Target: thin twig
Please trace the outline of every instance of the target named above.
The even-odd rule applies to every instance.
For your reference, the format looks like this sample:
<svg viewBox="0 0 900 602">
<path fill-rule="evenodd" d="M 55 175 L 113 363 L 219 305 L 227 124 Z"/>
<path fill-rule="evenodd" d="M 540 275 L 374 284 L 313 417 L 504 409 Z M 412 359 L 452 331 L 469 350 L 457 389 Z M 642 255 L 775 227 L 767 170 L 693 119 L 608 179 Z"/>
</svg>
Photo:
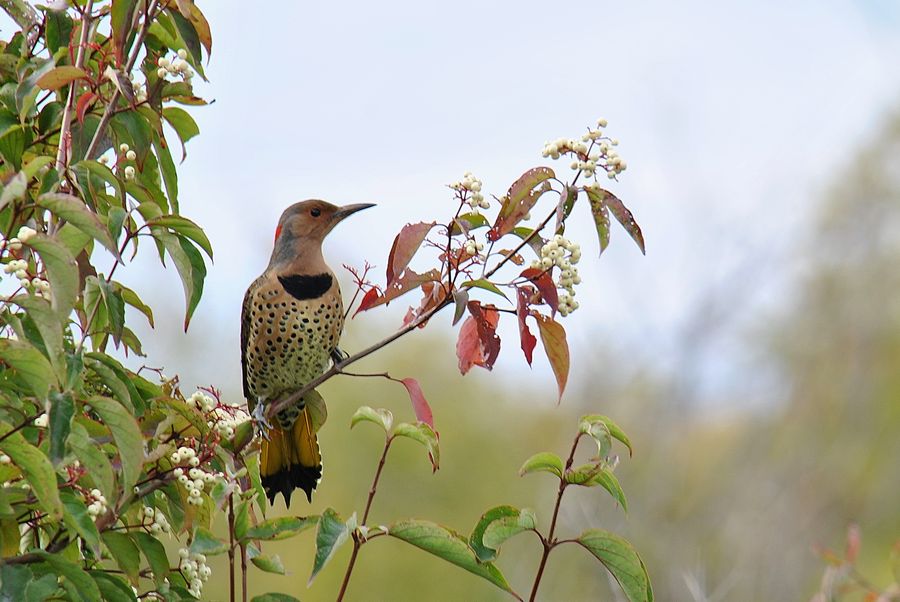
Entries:
<svg viewBox="0 0 900 602">
<path fill-rule="evenodd" d="M 59 143 L 56 160 L 56 169 L 61 179 L 68 166 L 70 157 L 67 149 L 71 142 L 71 127 L 77 89 L 79 80 L 75 80 L 70 84 L 67 98 L 63 112 Z M 88 0 L 81 21 L 81 32 L 79 44 L 76 55 L 75 67 L 79 69 L 83 68 L 85 56 L 85 51 L 92 18 L 91 13 L 94 0 Z"/>
<path fill-rule="evenodd" d="M 566 462 L 564 473 L 560 477 L 560 482 L 550 526 L 547 537 L 542 539 L 543 550 L 541 559 L 529 599 L 529 602 L 534 602 L 536 598 L 538 589 L 545 569 L 550 552 L 554 547 L 560 543 L 554 539 L 554 535 L 562 499 L 565 490 L 568 484 L 565 478 L 565 474 L 572 466 L 576 449 L 579 441 L 583 433 L 579 433 L 573 442 L 571 450 Z"/>
<path fill-rule="evenodd" d="M 230 602 L 235 602 L 236 591 L 235 590 L 235 562 L 234 551 L 235 547 L 234 540 L 234 524 L 235 520 L 233 502 L 233 492 L 228 497 L 228 518 L 229 540 L 228 556 L 229 558 L 229 582 Z"/>
<path fill-rule="evenodd" d="M 362 519 L 361 524 L 365 525 L 368 519 L 369 514 L 377 489 L 378 483 L 384 467 L 389 449 L 393 440 L 393 436 L 386 436 L 384 446 L 376 471 L 372 484 L 368 493 L 367 501 Z M 353 549 L 351 555 L 337 598 L 337 602 L 341 602 L 344 597 L 358 556 L 359 550 L 365 541 L 360 539 L 358 533 L 354 532 L 353 537 Z"/>
<path fill-rule="evenodd" d="M 84 159 L 90 159 L 94 153 L 113 114 L 120 95 L 118 88 L 116 86 L 106 107 L 92 139 L 85 152 Z M 145 10 L 145 14 L 142 26 L 133 44 L 132 52 L 127 61 L 124 69 L 125 73 L 130 73 L 133 68 L 138 56 L 142 44 L 148 30 L 153 19 L 152 13 L 157 9 L 159 3 L 158 0 L 152 0 Z"/>
</svg>

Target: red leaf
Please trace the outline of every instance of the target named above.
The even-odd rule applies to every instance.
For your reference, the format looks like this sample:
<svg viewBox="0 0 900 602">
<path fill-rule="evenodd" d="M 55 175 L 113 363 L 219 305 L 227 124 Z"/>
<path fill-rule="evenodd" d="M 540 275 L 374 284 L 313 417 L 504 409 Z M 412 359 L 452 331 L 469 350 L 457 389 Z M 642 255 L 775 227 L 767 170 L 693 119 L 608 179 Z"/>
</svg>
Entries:
<svg viewBox="0 0 900 602">
<path fill-rule="evenodd" d="M 489 240 L 494 241 L 511 231 L 529 212 L 543 194 L 551 188 L 546 184 L 539 188 L 535 187 L 556 176 L 553 170 L 547 167 L 538 167 L 527 171 L 514 182 L 508 191 L 494 225 L 488 233 Z"/>
<path fill-rule="evenodd" d="M 412 378 L 405 378 L 400 381 L 406 388 L 409 395 L 416 416 L 419 421 L 427 423 L 434 430 L 434 424 L 432 411 L 422 391 L 420 386 L 416 380 Z"/>
<path fill-rule="evenodd" d="M 532 365 L 533 351 L 536 345 L 536 339 L 527 326 L 525 319 L 528 314 L 528 293 L 522 288 L 518 288 L 517 293 L 518 301 L 517 314 L 519 326 L 521 348 L 529 365 Z"/>
<path fill-rule="evenodd" d="M 459 333 L 456 348 L 459 370 L 464 375 L 475 365 L 483 365 L 483 356 L 476 322 L 474 318 L 470 316 L 464 321 Z"/>
<path fill-rule="evenodd" d="M 83 123 L 87 111 L 92 101 L 96 98 L 96 94 L 88 91 L 80 96 L 76 104 L 76 115 L 79 123 Z"/>
<path fill-rule="evenodd" d="M 428 282 L 434 282 L 439 281 L 440 274 L 435 268 L 421 275 L 410 270 L 405 270 L 402 276 L 390 284 L 382 295 L 376 297 L 364 298 L 358 311 L 364 311 L 380 305 L 385 304 L 418 287 Z M 366 297 L 369 297 L 370 293 L 366 293 Z"/>
<path fill-rule="evenodd" d="M 389 256 L 386 273 L 387 286 L 390 286 L 404 271 L 423 242 L 427 234 L 435 224 L 435 222 L 428 223 L 423 222 L 414 224 L 408 224 L 403 227 L 394 240 Z"/>
<path fill-rule="evenodd" d="M 628 233 L 641 250 L 642 254 L 646 255 L 644 240 L 641 229 L 635 220 L 631 211 L 626 208 L 623 202 L 610 192 L 603 190 L 604 196 L 604 203 L 616 219 Z"/>
<path fill-rule="evenodd" d="M 535 312 L 533 314 L 537 319 L 542 342 L 547 356 L 557 381 L 560 401 L 566 385 L 570 366 L 569 352 L 565 330 L 561 325 L 550 318 Z"/>
<path fill-rule="evenodd" d="M 553 280 L 549 272 L 533 268 L 528 268 L 523 270 L 520 276 L 535 284 L 544 300 L 550 307 L 553 314 L 557 313 L 559 304 L 557 287 Z"/>
<path fill-rule="evenodd" d="M 361 300 L 357 310 L 354 314 L 354 316 L 361 312 L 373 307 L 376 303 L 379 297 L 377 289 L 374 287 L 367 291 Z"/>
<path fill-rule="evenodd" d="M 499 312 L 489 307 L 483 307 L 476 301 L 471 301 L 468 305 L 471 316 L 463 323 L 457 343 L 457 354 L 461 373 L 465 375 L 474 364 L 491 370 L 500 350 L 500 340 L 496 333 L 496 329 L 499 318 Z"/>
</svg>

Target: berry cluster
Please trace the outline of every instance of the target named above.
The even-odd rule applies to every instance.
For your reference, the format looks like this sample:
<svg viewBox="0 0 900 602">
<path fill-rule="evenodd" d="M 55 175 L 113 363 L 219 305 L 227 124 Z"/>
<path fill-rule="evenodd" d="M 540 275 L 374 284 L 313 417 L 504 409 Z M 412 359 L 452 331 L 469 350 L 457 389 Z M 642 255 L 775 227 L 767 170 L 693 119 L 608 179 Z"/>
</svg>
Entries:
<svg viewBox="0 0 900 602">
<path fill-rule="evenodd" d="M 164 56 L 159 57 L 157 61 L 157 74 L 160 79 L 166 79 L 168 75 L 181 76 L 183 80 L 190 82 L 194 75 L 194 73 L 186 59 L 188 53 L 183 49 L 177 50 L 177 58 L 171 59 Z"/>
<path fill-rule="evenodd" d="M 208 473 L 199 468 L 200 459 L 193 448 L 182 446 L 170 456 L 170 459 L 177 467 L 173 469 L 173 474 L 181 485 L 185 487 L 188 492 L 188 503 L 194 505 L 202 505 L 202 494 L 207 484 L 213 483 L 220 474 Z M 183 462 L 187 462 L 187 467 L 178 466 Z"/>
<path fill-rule="evenodd" d="M 131 75 L 130 79 L 134 93 L 134 99 L 137 104 L 143 103 L 147 101 L 147 90 L 146 85 L 142 85 L 138 83 L 137 78 L 137 73 Z"/>
<path fill-rule="evenodd" d="M 93 501 L 87 506 L 87 511 L 90 516 L 94 518 L 106 513 L 108 509 L 106 498 L 102 494 L 99 489 L 92 489 L 89 494 Z"/>
<path fill-rule="evenodd" d="M 574 300 L 575 292 L 574 286 L 581 283 L 581 278 L 575 265 L 580 261 L 581 255 L 580 245 L 560 235 L 556 235 L 541 247 L 541 258 L 533 261 L 530 267 L 550 272 L 556 266 L 560 270 L 557 282 L 557 287 L 565 291 L 559 298 L 558 309 L 563 318 L 579 307 L 579 303 Z"/>
<path fill-rule="evenodd" d="M 126 143 L 120 143 L 119 150 L 121 154 L 119 161 L 122 162 L 122 154 L 124 156 L 125 161 L 132 162 L 136 160 L 136 152 L 130 149 L 130 146 Z M 135 167 L 131 165 L 126 165 L 123 170 L 123 173 L 126 180 L 133 180 L 135 176 Z"/>
<path fill-rule="evenodd" d="M 457 192 L 460 199 L 468 204 L 473 209 L 486 209 L 490 208 L 490 204 L 484 197 L 481 191 L 482 187 L 482 181 L 478 179 L 470 172 L 466 172 L 462 180 L 449 185 L 449 187 Z"/>
<path fill-rule="evenodd" d="M 143 509 L 143 516 L 145 521 L 150 520 L 146 525 L 152 533 L 156 534 L 163 533 L 171 533 L 171 527 L 164 514 L 160 511 L 146 505 Z"/>
<path fill-rule="evenodd" d="M 188 593 L 197 598 L 201 597 L 203 585 L 209 579 L 212 571 L 206 563 L 207 559 L 205 555 L 197 553 L 191 553 L 189 549 L 185 548 L 180 548 L 178 553 L 180 558 L 179 569 L 189 583 Z"/>
<path fill-rule="evenodd" d="M 469 255 L 474 256 L 480 253 L 484 248 L 484 244 L 476 241 L 470 237 L 465 243 L 464 248 L 465 252 Z"/>
<path fill-rule="evenodd" d="M 563 155 L 570 155 L 573 159 L 570 165 L 572 169 L 581 173 L 590 178 L 596 178 L 598 168 L 606 172 L 609 179 L 614 179 L 626 169 L 627 165 L 614 148 L 618 145 L 618 140 L 606 136 L 602 130 L 607 124 L 606 119 L 599 119 L 597 128 L 589 129 L 587 133 L 583 135 L 580 141 L 574 139 L 560 138 L 555 141 L 545 143 L 542 156 L 558 160 Z M 600 186 L 596 182 L 589 186 L 596 187 Z"/>
</svg>

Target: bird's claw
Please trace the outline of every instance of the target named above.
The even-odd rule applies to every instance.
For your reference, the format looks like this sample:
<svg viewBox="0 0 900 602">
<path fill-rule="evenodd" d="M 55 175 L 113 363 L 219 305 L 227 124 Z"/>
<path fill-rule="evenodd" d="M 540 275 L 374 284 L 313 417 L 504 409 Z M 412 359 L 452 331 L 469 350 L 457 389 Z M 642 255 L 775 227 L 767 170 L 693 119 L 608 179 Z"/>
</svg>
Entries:
<svg viewBox="0 0 900 602">
<path fill-rule="evenodd" d="M 269 431 L 275 427 L 267 420 L 265 413 L 265 405 L 261 403 L 257 403 L 252 413 L 252 417 L 254 425 L 262 437 L 268 441 L 270 440 Z"/>
<path fill-rule="evenodd" d="M 350 356 L 349 354 L 341 349 L 336 347 L 331 352 L 331 359 L 335 365 L 340 363 L 349 358 Z"/>
</svg>

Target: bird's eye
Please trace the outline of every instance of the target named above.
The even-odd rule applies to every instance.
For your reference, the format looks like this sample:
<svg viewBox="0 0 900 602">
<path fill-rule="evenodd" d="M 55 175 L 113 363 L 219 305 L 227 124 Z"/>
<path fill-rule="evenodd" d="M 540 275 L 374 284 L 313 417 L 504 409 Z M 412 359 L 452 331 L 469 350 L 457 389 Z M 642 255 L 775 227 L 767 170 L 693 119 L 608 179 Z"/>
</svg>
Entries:
<svg viewBox="0 0 900 602">
<path fill-rule="evenodd" d="M 321 213 L 321 209 L 316 207 L 317 208 L 313 208 L 310 210 L 310 214 L 314 217 L 318 217 Z"/>
</svg>

